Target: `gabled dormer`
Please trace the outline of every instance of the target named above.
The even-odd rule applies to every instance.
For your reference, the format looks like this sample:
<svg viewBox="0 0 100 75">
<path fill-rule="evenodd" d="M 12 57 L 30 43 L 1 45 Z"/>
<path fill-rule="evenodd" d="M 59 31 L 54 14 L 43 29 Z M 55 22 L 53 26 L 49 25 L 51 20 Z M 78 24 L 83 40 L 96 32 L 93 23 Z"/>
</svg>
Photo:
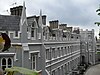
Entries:
<svg viewBox="0 0 100 75">
<path fill-rule="evenodd" d="M 31 38 L 33 40 L 35 40 L 37 35 L 37 29 L 38 27 L 35 17 L 32 23 L 30 28 Z"/>
</svg>

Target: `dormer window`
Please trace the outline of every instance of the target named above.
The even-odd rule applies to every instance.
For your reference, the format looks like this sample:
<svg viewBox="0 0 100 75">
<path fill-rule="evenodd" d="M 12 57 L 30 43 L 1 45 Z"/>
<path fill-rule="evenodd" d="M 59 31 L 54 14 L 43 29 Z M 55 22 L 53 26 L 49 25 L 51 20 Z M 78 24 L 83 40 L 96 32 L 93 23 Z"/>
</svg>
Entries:
<svg viewBox="0 0 100 75">
<path fill-rule="evenodd" d="M 53 34 L 51 35 L 54 37 L 57 35 Z"/>
<path fill-rule="evenodd" d="M 18 37 L 18 31 L 15 31 L 15 37 Z"/>
<path fill-rule="evenodd" d="M 34 26 L 35 26 L 35 22 L 33 22 L 31 26 L 31 37 L 34 37 L 35 33 L 34 35 L 34 29 L 35 31 Z"/>
<path fill-rule="evenodd" d="M 36 33 L 37 25 L 35 21 L 33 21 L 33 23 L 31 25 L 31 35 L 32 39 L 36 39 Z"/>
<path fill-rule="evenodd" d="M 32 28 L 31 31 L 31 37 L 34 37 L 34 28 Z"/>
<path fill-rule="evenodd" d="M 32 23 L 32 28 L 36 27 L 35 26 L 35 22 Z"/>
<path fill-rule="evenodd" d="M 66 38 L 66 35 L 63 35 L 64 38 Z"/>
<path fill-rule="evenodd" d="M 74 38 L 72 35 L 71 38 Z"/>
</svg>

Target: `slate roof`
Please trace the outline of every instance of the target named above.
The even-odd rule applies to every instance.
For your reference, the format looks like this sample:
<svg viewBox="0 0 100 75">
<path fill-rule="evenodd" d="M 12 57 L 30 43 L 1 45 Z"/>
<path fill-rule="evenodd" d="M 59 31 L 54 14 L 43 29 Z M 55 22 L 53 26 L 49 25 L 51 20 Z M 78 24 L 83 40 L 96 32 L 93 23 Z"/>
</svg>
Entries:
<svg viewBox="0 0 100 75">
<path fill-rule="evenodd" d="M 19 31 L 20 29 L 19 25 L 20 21 L 20 17 L 19 16 L 11 15 L 0 15 L 0 31 Z"/>
</svg>

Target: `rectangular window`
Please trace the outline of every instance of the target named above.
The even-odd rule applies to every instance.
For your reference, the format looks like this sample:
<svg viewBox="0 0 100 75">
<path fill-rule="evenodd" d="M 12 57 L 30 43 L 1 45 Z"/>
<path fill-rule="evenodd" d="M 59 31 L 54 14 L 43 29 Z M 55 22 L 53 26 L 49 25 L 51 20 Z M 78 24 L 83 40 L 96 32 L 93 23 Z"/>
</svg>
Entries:
<svg viewBox="0 0 100 75">
<path fill-rule="evenodd" d="M 68 53 L 70 53 L 70 46 L 68 46 Z"/>
<path fill-rule="evenodd" d="M 55 58 L 55 48 L 53 48 L 52 51 L 52 58 Z"/>
<path fill-rule="evenodd" d="M 62 52 L 61 48 L 59 48 L 60 50 L 60 56 L 62 56 Z"/>
<path fill-rule="evenodd" d="M 53 70 L 52 73 L 52 75 L 55 75 L 55 70 Z"/>
<path fill-rule="evenodd" d="M 15 31 L 15 37 L 18 37 L 18 31 Z"/>
<path fill-rule="evenodd" d="M 46 60 L 49 60 L 49 49 L 46 49 Z"/>
<path fill-rule="evenodd" d="M 67 50 L 65 46 L 65 54 L 67 54 Z"/>
<path fill-rule="evenodd" d="M 31 58 L 32 68 L 33 69 L 31 70 L 36 69 L 36 55 L 32 55 Z"/>
<path fill-rule="evenodd" d="M 32 28 L 31 31 L 31 37 L 34 37 L 34 28 Z"/>
<path fill-rule="evenodd" d="M 63 47 L 61 47 L 61 51 L 63 57 L 64 54 Z"/>
<path fill-rule="evenodd" d="M 62 73 L 61 71 L 62 75 L 64 75 L 64 69 L 62 65 L 61 68 Z"/>
<path fill-rule="evenodd" d="M 60 75 L 60 68 L 58 68 L 58 75 Z"/>
<path fill-rule="evenodd" d="M 67 75 L 67 65 L 66 63 L 64 68 L 65 72 L 65 75 Z"/>
<path fill-rule="evenodd" d="M 58 49 L 58 55 L 60 58 L 60 48 L 56 48 Z"/>
</svg>

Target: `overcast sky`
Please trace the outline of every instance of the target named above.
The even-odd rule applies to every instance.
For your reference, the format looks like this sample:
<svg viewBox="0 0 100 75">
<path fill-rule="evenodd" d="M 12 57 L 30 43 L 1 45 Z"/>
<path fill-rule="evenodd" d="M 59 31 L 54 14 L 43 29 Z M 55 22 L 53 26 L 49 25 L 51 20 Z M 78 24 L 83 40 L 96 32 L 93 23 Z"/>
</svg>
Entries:
<svg viewBox="0 0 100 75">
<path fill-rule="evenodd" d="M 39 12 L 41 8 L 43 13 L 43 14 L 47 15 L 47 23 L 50 19 L 50 21 L 53 20 L 59 20 L 60 23 L 65 23 L 69 25 L 67 26 L 79 26 L 80 28 L 87 29 L 95 29 L 95 35 L 97 35 L 99 31 L 98 31 L 100 27 L 99 27 L 93 24 L 95 23 L 93 22 L 100 21 L 100 16 L 97 15 L 96 10 L 97 9 L 99 8 L 100 0 L 0 0 L 0 14 L 5 15 L 9 14 L 10 12 L 9 13 L 5 11 L 8 10 L 9 10 L 9 8 L 20 5 L 23 5 L 23 1 L 25 1 L 26 7 L 27 11 L 26 9 L 27 16 L 39 15 Z M 15 5 L 12 4 L 14 3 L 17 2 L 17 4 Z"/>
</svg>

